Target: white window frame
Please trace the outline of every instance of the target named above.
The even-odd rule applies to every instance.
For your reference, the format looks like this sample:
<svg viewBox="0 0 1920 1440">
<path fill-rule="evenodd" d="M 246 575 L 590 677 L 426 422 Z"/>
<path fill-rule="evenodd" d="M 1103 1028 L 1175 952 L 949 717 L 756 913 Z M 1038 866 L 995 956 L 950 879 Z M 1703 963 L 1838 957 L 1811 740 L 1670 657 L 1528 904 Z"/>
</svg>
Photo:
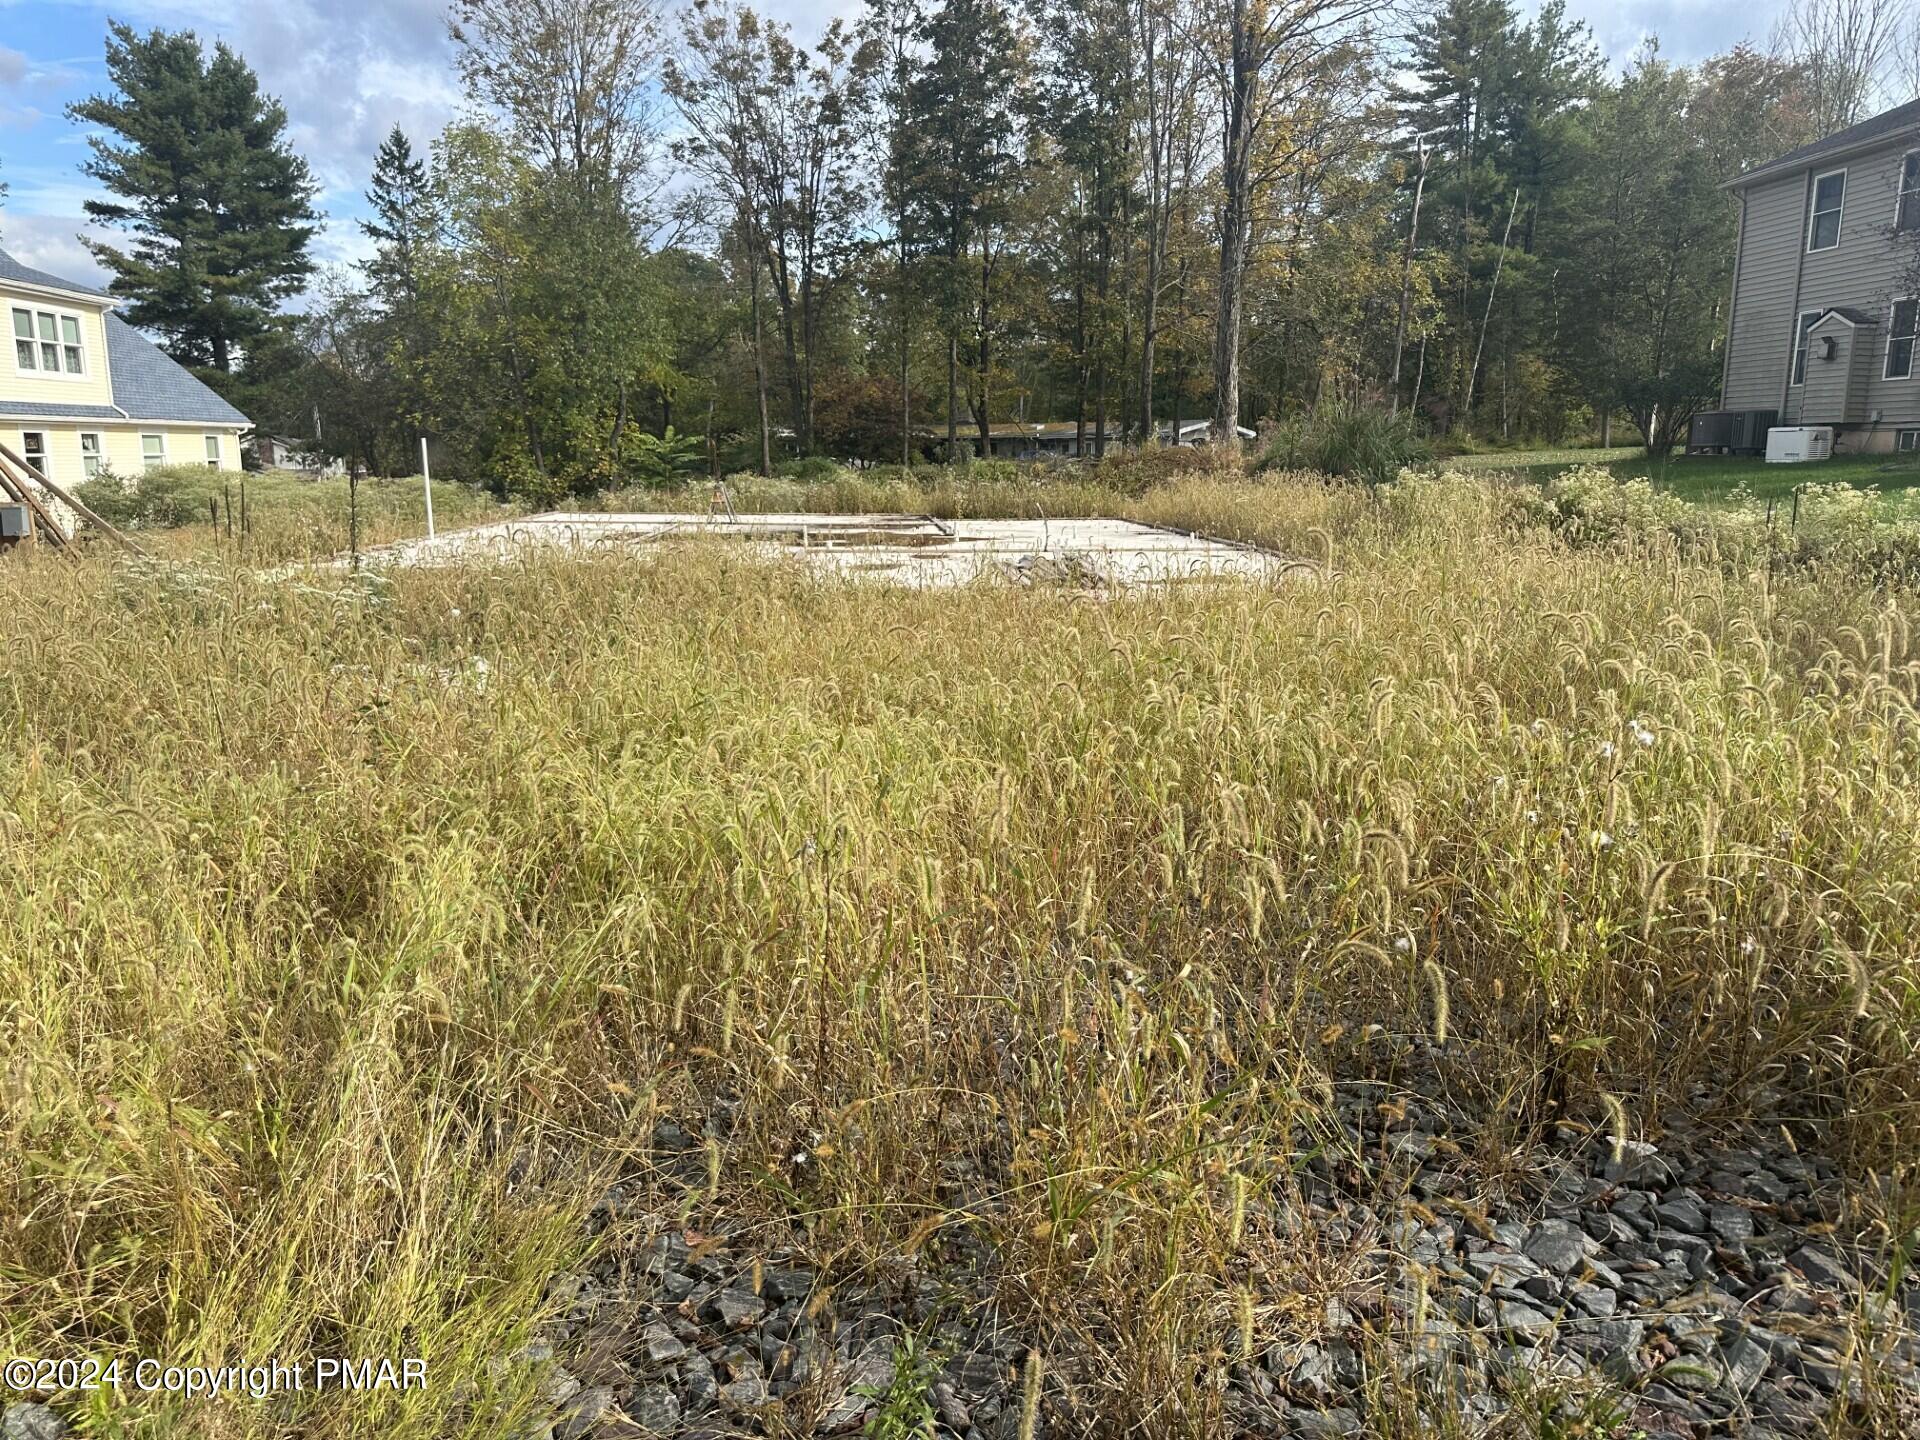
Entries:
<svg viewBox="0 0 1920 1440">
<path fill-rule="evenodd" d="M 50 454 L 50 432 L 39 430 L 22 430 L 22 457 L 30 467 L 37 468 L 41 475 L 49 479 L 53 478 Z M 38 444 L 36 453 L 35 440 Z"/>
<path fill-rule="evenodd" d="M 163 466 L 167 463 L 166 450 L 166 438 L 164 432 L 144 432 L 140 437 L 143 469 L 151 469 Z M 147 448 L 147 440 L 158 440 L 157 457 L 149 454 Z"/>
<path fill-rule="evenodd" d="M 1796 315 L 1794 323 L 1793 346 L 1790 356 L 1789 386 L 1796 387 L 1804 385 L 1812 329 L 1827 312 L 1821 310 L 1803 310 Z"/>
<path fill-rule="evenodd" d="M 1912 149 L 1902 155 L 1900 172 L 1896 181 L 1895 211 L 1893 219 L 1893 229 L 1896 234 L 1920 231 L 1920 149 Z M 1915 206 L 1913 223 L 1905 227 L 1901 225 L 1901 215 L 1904 203 L 1910 196 L 1914 198 Z M 1913 183 L 1908 183 L 1907 168 L 1910 163 L 1914 165 Z"/>
<path fill-rule="evenodd" d="M 1913 453 L 1920 450 L 1920 428 L 1906 427 L 1895 431 L 1895 453 Z"/>
<path fill-rule="evenodd" d="M 83 479 L 94 479 L 108 469 L 101 431 L 81 431 L 78 438 L 82 463 Z M 88 449 L 88 441 L 92 442 L 93 449 Z"/>
<path fill-rule="evenodd" d="M 203 435 L 206 452 L 205 460 L 208 468 L 218 470 L 223 462 L 222 437 L 214 431 Z"/>
<path fill-rule="evenodd" d="M 84 381 L 92 375 L 91 358 L 88 353 L 86 316 L 84 312 L 31 300 L 23 302 L 9 298 L 6 303 L 6 339 L 13 343 L 13 367 L 16 375 L 57 380 Z M 14 312 L 28 313 L 34 330 L 35 364 L 22 365 L 18 351 L 18 337 L 14 327 Z M 48 370 L 40 361 L 43 347 L 50 343 L 59 351 L 60 369 Z M 53 317 L 58 338 L 48 343 L 39 335 L 38 322 L 41 317 Z M 67 321 L 73 322 L 78 339 L 73 342 L 67 341 L 65 327 Z M 78 352 L 80 359 L 80 369 L 69 369 L 69 351 Z"/>
<path fill-rule="evenodd" d="M 1818 174 L 1813 177 L 1809 193 L 1809 208 L 1805 241 L 1807 253 L 1816 253 L 1838 248 L 1841 240 L 1847 191 L 1848 168 L 1842 168 Z M 1817 209 L 1819 188 L 1822 181 L 1837 176 L 1841 179 L 1841 194 L 1840 203 L 1833 212 L 1835 219 L 1833 243 L 1815 247 L 1813 243 L 1815 228 L 1822 212 Z"/>
<path fill-rule="evenodd" d="M 1883 360 L 1883 380 L 1908 380 L 1914 377 L 1915 350 L 1920 348 L 1920 297 L 1897 297 L 1890 302 L 1885 353 Z M 1903 335 L 1896 332 L 1895 324 L 1898 308 L 1902 304 L 1914 305 L 1914 329 Z M 1905 371 L 1895 374 L 1891 368 L 1893 346 L 1899 340 L 1908 341 L 1907 362 Z"/>
</svg>

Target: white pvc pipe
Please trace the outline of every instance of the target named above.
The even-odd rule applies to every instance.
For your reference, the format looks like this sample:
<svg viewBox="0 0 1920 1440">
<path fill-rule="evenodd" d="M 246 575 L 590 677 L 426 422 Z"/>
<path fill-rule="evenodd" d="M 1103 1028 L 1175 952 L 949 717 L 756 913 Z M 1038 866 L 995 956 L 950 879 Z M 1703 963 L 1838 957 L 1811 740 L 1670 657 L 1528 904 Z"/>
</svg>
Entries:
<svg viewBox="0 0 1920 1440">
<path fill-rule="evenodd" d="M 427 439 L 422 435 L 420 444 L 425 502 L 427 535 L 430 539 L 435 537 L 435 529 Z"/>
</svg>

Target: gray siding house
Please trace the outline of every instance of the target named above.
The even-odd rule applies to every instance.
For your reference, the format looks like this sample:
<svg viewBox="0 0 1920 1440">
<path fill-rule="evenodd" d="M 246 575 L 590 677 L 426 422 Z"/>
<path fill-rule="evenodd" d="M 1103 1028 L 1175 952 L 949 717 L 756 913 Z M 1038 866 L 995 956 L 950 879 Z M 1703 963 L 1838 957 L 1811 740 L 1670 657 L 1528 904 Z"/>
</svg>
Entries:
<svg viewBox="0 0 1920 1440">
<path fill-rule="evenodd" d="M 1836 451 L 1920 450 L 1920 357 L 1915 354 L 1920 322 L 1920 101 L 1908 103 L 1757 167 L 1727 184 L 1739 201 L 1739 240 L 1723 366 L 1722 405 L 1725 410 L 1777 410 L 1780 425 L 1832 425 Z"/>
</svg>

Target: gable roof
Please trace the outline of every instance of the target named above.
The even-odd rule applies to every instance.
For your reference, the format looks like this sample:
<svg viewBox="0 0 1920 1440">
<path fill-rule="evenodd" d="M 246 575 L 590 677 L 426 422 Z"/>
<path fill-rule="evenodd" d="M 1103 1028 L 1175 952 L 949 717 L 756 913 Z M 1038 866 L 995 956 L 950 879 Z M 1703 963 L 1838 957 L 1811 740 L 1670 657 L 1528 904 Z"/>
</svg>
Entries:
<svg viewBox="0 0 1920 1440">
<path fill-rule="evenodd" d="M 1842 156 L 1911 131 L 1920 131 L 1920 100 L 1913 100 L 1796 149 L 1758 166 L 1727 182 L 1725 188 L 1741 188 L 1758 180 L 1793 171 L 1805 165 Z"/>
<path fill-rule="evenodd" d="M 104 316 L 115 406 L 133 420 L 181 421 L 247 426 L 248 418 L 138 332 L 110 309 Z"/>
<path fill-rule="evenodd" d="M 1810 329 L 1817 329 L 1829 319 L 1838 319 L 1852 327 L 1874 326 L 1878 323 L 1876 317 L 1855 307 L 1845 306 L 1834 306 L 1826 309 Z"/>
<path fill-rule="evenodd" d="M 3 250 L 0 250 L 0 282 L 9 281 L 104 300 L 113 298 L 106 291 L 63 279 L 20 263 Z"/>
</svg>

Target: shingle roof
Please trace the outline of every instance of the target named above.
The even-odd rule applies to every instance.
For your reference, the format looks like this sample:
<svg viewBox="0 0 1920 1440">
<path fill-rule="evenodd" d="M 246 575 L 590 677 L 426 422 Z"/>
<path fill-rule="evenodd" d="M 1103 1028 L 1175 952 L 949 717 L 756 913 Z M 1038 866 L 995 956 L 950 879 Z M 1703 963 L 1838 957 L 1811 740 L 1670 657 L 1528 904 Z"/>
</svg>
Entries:
<svg viewBox="0 0 1920 1440">
<path fill-rule="evenodd" d="M 7 418 L 97 420 L 119 422 L 130 418 L 115 406 L 18 401 L 0 398 L 0 417 Z"/>
<path fill-rule="evenodd" d="M 131 419 L 162 421 L 171 420 L 247 426 L 249 419 L 110 310 L 104 314 L 115 405 Z"/>
<path fill-rule="evenodd" d="M 59 278 L 48 273 L 25 266 L 0 249 L 0 281 L 11 281 L 103 299 L 111 298 L 106 291 Z"/>
<path fill-rule="evenodd" d="M 1920 129 L 1920 100 L 1913 100 L 1793 150 L 1746 172 L 1727 183 L 1736 188 L 1768 175 L 1792 170 L 1827 155 L 1836 155 L 1883 138 L 1890 138 L 1908 130 Z"/>
</svg>

